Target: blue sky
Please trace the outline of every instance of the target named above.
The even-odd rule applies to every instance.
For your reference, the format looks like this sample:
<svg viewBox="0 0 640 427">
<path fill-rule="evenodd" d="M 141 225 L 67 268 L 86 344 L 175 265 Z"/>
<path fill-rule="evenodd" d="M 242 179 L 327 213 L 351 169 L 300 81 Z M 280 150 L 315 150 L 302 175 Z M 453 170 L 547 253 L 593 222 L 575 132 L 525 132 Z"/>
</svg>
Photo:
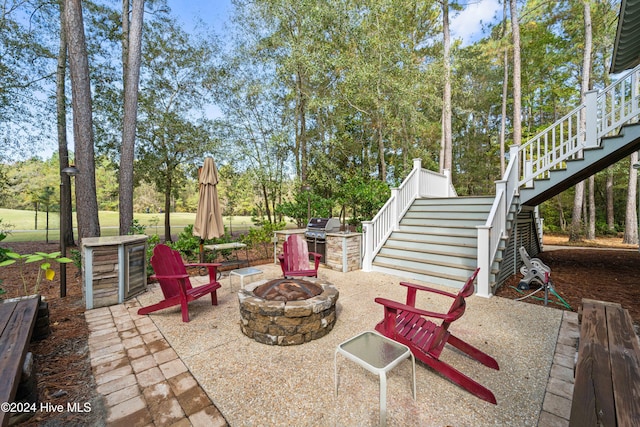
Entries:
<svg viewBox="0 0 640 427">
<path fill-rule="evenodd" d="M 224 25 L 228 20 L 232 10 L 231 0 L 198 0 L 194 1 L 184 0 L 167 0 L 167 3 L 171 9 L 173 15 L 177 16 L 180 21 L 185 24 L 184 29 L 188 31 L 192 31 L 194 18 L 198 17 L 217 32 L 221 32 Z"/>
<path fill-rule="evenodd" d="M 194 18 L 198 17 L 218 33 L 222 33 L 224 25 L 228 20 L 232 10 L 231 0 L 202 0 L 198 1 L 180 0 L 166 0 L 172 11 L 185 26 L 186 31 L 192 31 Z M 468 1 L 464 10 L 452 16 L 451 23 L 451 30 L 454 38 L 462 38 L 465 45 L 482 37 L 481 26 L 493 20 L 496 15 L 502 15 L 502 6 L 498 0 L 480 0 L 478 1 Z"/>
</svg>

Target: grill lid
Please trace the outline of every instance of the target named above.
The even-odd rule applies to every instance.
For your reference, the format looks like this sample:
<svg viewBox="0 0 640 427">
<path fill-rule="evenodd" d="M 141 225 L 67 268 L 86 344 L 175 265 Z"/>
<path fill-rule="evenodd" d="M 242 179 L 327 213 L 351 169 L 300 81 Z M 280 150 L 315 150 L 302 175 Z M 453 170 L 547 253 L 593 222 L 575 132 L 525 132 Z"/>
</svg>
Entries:
<svg viewBox="0 0 640 427">
<path fill-rule="evenodd" d="M 338 218 L 311 218 L 307 226 L 307 230 L 321 231 L 328 232 L 336 232 L 340 230 L 340 222 Z"/>
</svg>

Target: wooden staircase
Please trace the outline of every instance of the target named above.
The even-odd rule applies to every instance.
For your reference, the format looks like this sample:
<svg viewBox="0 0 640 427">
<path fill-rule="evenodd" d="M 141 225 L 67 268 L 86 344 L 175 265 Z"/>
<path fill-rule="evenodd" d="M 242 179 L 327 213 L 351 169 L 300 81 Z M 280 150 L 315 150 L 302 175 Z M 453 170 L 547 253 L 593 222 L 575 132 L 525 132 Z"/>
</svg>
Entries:
<svg viewBox="0 0 640 427">
<path fill-rule="evenodd" d="M 374 260 L 373 265 L 375 270 L 429 283 L 457 288 L 461 287 L 477 266 L 477 227 L 485 223 L 494 200 L 494 196 L 480 197 L 426 198 L 416 199 L 399 223 L 398 229 L 392 232 Z"/>
<path fill-rule="evenodd" d="M 457 197 L 449 172 L 438 173 L 422 169 L 420 159 L 414 159 L 414 168 L 399 187 L 392 189 L 390 199 L 372 220 L 363 222 L 364 239 L 362 264 L 364 271 L 378 271 L 433 284 L 460 288 L 475 267 L 480 267 L 476 287 L 477 295 L 489 297 L 509 272 L 516 272 L 519 265 L 517 246 L 523 245 L 533 257 L 541 247 L 541 222 L 536 210 L 539 204 L 620 160 L 640 148 L 640 65 L 601 91 L 591 91 L 585 94 L 585 102 L 520 146 L 511 146 L 509 153 L 509 163 L 502 179 L 496 182 L 496 195 L 486 197 Z"/>
</svg>

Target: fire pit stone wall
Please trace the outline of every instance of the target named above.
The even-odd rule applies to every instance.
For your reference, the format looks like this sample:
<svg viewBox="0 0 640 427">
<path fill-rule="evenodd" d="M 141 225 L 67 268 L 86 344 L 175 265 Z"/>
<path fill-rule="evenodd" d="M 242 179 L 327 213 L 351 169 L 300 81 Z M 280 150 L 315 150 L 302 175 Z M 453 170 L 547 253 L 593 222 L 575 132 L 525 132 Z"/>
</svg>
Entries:
<svg viewBox="0 0 640 427">
<path fill-rule="evenodd" d="M 296 301 L 269 301 L 254 295 L 253 290 L 266 281 L 260 281 L 248 285 L 238 292 L 241 318 L 241 330 L 247 336 L 263 344 L 284 346 L 302 344 L 323 337 L 331 331 L 336 321 L 336 302 L 340 293 L 334 285 L 317 281 L 313 282 L 322 287 L 323 291 L 320 295 L 304 300 Z"/>
</svg>

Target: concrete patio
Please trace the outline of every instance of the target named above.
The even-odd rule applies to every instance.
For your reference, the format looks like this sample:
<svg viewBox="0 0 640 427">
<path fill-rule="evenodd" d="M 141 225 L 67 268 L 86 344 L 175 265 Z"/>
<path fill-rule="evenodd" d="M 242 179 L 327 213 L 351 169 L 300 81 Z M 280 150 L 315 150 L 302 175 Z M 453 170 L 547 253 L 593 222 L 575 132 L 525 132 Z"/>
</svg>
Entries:
<svg viewBox="0 0 640 427">
<path fill-rule="evenodd" d="M 91 357 L 99 393 L 105 395 L 109 425 L 148 425 L 315 426 L 378 426 L 379 381 L 377 377 L 345 358 L 338 356 L 339 396 L 334 395 L 334 352 L 337 345 L 365 330 L 371 330 L 382 317 L 382 307 L 373 301 L 379 295 L 402 302 L 406 294 L 397 277 L 359 271 L 341 273 L 321 267 L 320 278 L 335 285 L 340 293 L 335 327 L 327 336 L 301 345 L 280 347 L 260 344 L 240 333 L 237 278 L 231 291 L 228 277 L 222 279 L 218 296 L 219 306 L 212 307 L 208 298 L 203 298 L 189 305 L 191 321 L 183 324 L 178 306 L 143 317 L 136 314 L 137 307 L 159 301 L 162 295 L 158 286 L 150 286 L 148 292 L 125 304 L 86 312 L 90 330 Z M 492 370 L 454 350 L 445 349 L 441 358 L 494 392 L 498 402 L 497 406 L 482 401 L 420 363 L 416 365 L 417 400 L 411 398 L 411 364 L 405 361 L 388 374 L 387 399 L 387 425 L 392 426 L 476 426 L 480 425 L 555 426 L 568 425 L 572 388 L 573 358 L 577 336 L 577 315 L 556 309 L 499 298 L 470 297 L 465 315 L 452 326 L 452 332 L 494 357 L 500 365 L 500 371 Z M 418 301 L 417 305 L 435 311 L 447 310 L 450 300 L 430 296 Z M 281 275 L 278 265 L 258 265 L 265 273 L 257 279 L 272 279 Z"/>
</svg>

